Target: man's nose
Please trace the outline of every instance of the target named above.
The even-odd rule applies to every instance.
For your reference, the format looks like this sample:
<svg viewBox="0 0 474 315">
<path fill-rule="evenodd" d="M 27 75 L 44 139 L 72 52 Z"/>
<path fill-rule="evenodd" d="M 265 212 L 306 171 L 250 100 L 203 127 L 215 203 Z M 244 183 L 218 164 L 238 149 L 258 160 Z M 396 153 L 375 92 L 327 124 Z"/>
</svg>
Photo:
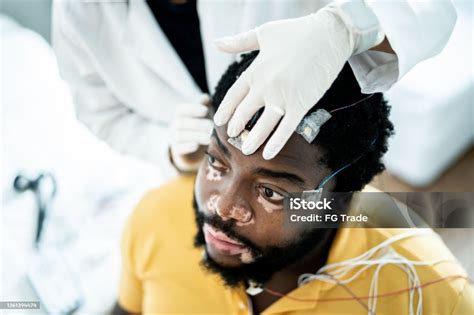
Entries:
<svg viewBox="0 0 474 315">
<path fill-rule="evenodd" d="M 251 221 L 253 216 L 253 212 L 249 208 L 249 206 L 244 203 L 240 198 L 236 198 L 236 195 L 231 195 L 225 194 L 228 196 L 221 196 L 218 203 L 216 211 L 219 216 L 224 220 L 234 219 L 239 223 L 243 223 L 243 224 L 247 223 Z"/>
</svg>

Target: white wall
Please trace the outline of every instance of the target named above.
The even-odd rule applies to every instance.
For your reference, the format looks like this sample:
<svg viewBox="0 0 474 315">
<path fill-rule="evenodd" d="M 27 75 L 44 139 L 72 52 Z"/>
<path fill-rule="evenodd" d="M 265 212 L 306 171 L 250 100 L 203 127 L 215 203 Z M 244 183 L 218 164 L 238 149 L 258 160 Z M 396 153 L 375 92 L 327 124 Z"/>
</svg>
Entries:
<svg viewBox="0 0 474 315">
<path fill-rule="evenodd" d="M 0 14 L 8 15 L 18 22 L 22 26 L 32 29 L 40 34 L 50 43 L 51 19 L 51 4 L 52 0 L 0 0 Z"/>
</svg>

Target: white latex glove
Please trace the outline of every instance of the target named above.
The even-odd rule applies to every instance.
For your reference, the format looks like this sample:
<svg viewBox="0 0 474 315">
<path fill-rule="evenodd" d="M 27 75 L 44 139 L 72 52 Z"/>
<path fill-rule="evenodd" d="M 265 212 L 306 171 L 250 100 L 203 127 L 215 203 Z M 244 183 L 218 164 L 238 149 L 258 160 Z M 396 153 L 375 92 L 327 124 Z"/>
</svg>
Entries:
<svg viewBox="0 0 474 315">
<path fill-rule="evenodd" d="M 271 133 L 275 131 L 264 148 L 263 155 L 264 159 L 271 159 L 280 151 L 292 134 L 303 117 L 318 101 L 329 88 L 350 56 L 355 53 L 369 49 L 382 41 L 383 37 L 377 18 L 363 2 L 348 3 L 349 9 L 334 5 L 323 9 L 314 14 L 300 18 L 272 21 L 248 32 L 214 41 L 220 50 L 230 53 L 236 53 L 253 50 L 260 50 L 259 55 L 228 91 L 214 117 L 215 125 L 222 126 L 228 122 L 228 137 L 239 136 L 245 125 L 260 108 L 265 107 L 264 112 L 243 143 L 242 150 L 243 154 L 252 154 L 262 145 Z M 362 25 L 355 26 L 349 18 L 351 14 L 360 16 L 365 14 Z"/>
<path fill-rule="evenodd" d="M 176 110 L 174 118 L 171 127 L 171 134 L 170 149 L 173 162 L 180 171 L 195 171 L 203 156 L 203 152 L 197 150 L 202 146 L 206 146 L 209 144 L 213 126 L 212 120 L 207 117 L 209 109 L 207 105 L 209 101 L 209 96 L 204 93 L 196 103 L 186 103 L 180 104 Z"/>
</svg>

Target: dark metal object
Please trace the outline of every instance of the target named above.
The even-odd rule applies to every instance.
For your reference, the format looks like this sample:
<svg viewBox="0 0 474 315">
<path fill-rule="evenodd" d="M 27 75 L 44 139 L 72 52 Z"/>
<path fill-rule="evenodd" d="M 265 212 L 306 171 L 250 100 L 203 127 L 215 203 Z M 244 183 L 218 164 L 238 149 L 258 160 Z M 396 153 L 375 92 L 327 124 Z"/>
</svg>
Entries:
<svg viewBox="0 0 474 315">
<path fill-rule="evenodd" d="M 31 179 L 21 174 L 17 175 L 14 180 L 13 185 L 15 191 L 22 193 L 30 190 L 34 193 L 38 210 L 38 217 L 35 241 L 36 247 L 39 243 L 44 223 L 48 209 L 57 192 L 57 185 L 55 177 L 50 173 L 41 173 L 36 179 Z"/>
</svg>

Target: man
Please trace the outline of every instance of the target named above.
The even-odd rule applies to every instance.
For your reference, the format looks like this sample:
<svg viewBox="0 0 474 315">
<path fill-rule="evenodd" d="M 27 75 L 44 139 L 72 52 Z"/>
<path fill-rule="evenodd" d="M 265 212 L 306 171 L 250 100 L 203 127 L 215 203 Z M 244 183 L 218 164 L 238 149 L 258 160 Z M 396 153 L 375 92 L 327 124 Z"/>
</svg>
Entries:
<svg viewBox="0 0 474 315">
<path fill-rule="evenodd" d="M 310 112 L 323 108 L 332 114 L 311 144 L 300 134 L 295 132 L 279 154 L 272 160 L 264 160 L 260 150 L 248 157 L 228 142 L 226 126 L 216 127 L 206 152 L 208 158 L 201 163 L 196 177 L 183 177 L 147 194 L 131 216 L 125 230 L 122 246 L 123 268 L 117 312 L 164 314 L 365 314 L 404 314 L 422 305 L 424 314 L 468 314 L 473 309 L 472 290 L 465 273 L 442 242 L 428 229 L 425 234 L 403 238 L 404 229 L 320 229 L 305 225 L 285 226 L 284 198 L 290 193 L 312 190 L 324 183 L 324 191 L 359 191 L 384 167 L 380 160 L 387 147 L 387 139 L 394 129 L 388 118 L 389 108 L 380 93 L 368 97 L 361 94 L 356 79 L 347 64 L 332 86 Z M 387 253 L 417 263 L 415 273 L 405 265 L 391 264 L 380 269 L 375 265 L 360 272 L 358 267 L 346 269 L 346 274 L 355 279 L 348 282 L 328 269 L 358 256 L 389 239 L 391 243 Z M 256 52 L 244 56 L 240 62 L 231 65 L 221 79 L 212 100 L 215 111 L 230 87 L 255 58 Z M 302 274 L 312 274 L 324 269 L 327 282 L 306 276 L 306 280 L 299 279 Z M 442 261 L 434 265 L 420 265 L 427 261 Z M 376 276 L 378 288 L 373 290 L 372 280 Z M 414 285 L 424 286 L 421 292 Z M 406 278 L 418 280 L 409 283 Z M 246 128 L 252 129 L 253 121 Z"/>
</svg>

